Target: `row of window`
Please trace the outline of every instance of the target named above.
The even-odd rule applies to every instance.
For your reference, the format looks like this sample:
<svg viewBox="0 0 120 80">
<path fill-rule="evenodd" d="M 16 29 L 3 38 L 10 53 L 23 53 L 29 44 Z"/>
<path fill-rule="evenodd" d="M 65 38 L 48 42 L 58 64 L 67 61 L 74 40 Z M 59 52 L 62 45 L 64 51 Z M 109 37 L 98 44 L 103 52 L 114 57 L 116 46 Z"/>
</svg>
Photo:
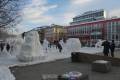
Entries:
<svg viewBox="0 0 120 80">
<path fill-rule="evenodd" d="M 79 34 L 90 34 L 92 32 L 101 32 L 102 30 L 101 31 L 101 26 L 99 24 L 98 26 L 94 25 L 95 26 L 85 26 L 77 27 L 73 28 L 75 27 L 68 29 L 68 33 L 72 35 Z"/>
<path fill-rule="evenodd" d="M 73 17 L 73 21 L 81 21 L 83 19 L 90 18 L 94 18 L 102 16 L 104 16 L 104 11 L 99 12 L 95 13 L 82 16 L 74 18 Z"/>
<path fill-rule="evenodd" d="M 108 40 L 112 40 L 113 39 L 119 41 L 120 39 L 120 21 L 116 22 L 108 22 L 107 25 L 107 35 L 108 33 L 107 38 Z"/>
<path fill-rule="evenodd" d="M 105 28 L 106 26 L 106 29 L 103 30 L 107 30 L 105 32 L 107 35 L 107 39 L 111 40 L 112 39 L 120 40 L 120 21 L 116 22 L 108 22 L 104 25 L 101 23 L 87 26 L 86 24 L 86 26 L 82 26 L 70 28 L 68 28 L 68 34 L 70 35 L 74 35 L 72 36 L 80 34 L 78 35 L 84 35 L 88 34 L 89 35 L 91 33 L 96 32 L 94 33 L 101 32 L 102 34 L 103 26 Z M 99 36 L 93 36 L 93 38 L 100 38 L 102 37 L 98 35 Z M 113 36 L 114 33 L 114 38 Z M 96 35 L 98 34 L 94 34 Z"/>
</svg>

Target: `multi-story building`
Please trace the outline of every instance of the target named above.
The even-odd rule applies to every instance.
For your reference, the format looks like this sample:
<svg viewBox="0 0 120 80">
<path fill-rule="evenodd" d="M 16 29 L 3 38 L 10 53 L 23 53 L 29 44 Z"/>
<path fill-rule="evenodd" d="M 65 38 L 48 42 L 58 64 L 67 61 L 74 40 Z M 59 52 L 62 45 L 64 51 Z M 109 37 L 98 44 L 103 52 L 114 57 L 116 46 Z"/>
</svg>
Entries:
<svg viewBox="0 0 120 80">
<path fill-rule="evenodd" d="M 42 44 L 45 38 L 45 29 L 51 26 L 40 26 L 42 27 L 37 27 L 31 30 L 30 31 L 37 31 L 39 35 L 39 39 Z M 26 33 L 25 31 L 24 33 Z M 29 31 L 28 31 L 28 32 L 29 32 Z"/>
<path fill-rule="evenodd" d="M 73 22 L 69 23 L 72 25 L 75 25 L 81 23 L 94 21 L 98 20 L 102 20 L 106 18 L 107 16 L 106 15 L 106 11 L 102 9 L 98 10 L 92 11 L 88 11 L 84 13 L 81 15 L 79 15 L 73 18 Z"/>
<path fill-rule="evenodd" d="M 51 27 L 49 27 L 45 28 L 45 38 L 50 42 L 58 41 L 66 36 L 65 34 L 66 32 L 63 26 L 57 25 L 51 25 Z"/>
<path fill-rule="evenodd" d="M 87 45 L 93 45 L 100 39 L 106 40 L 106 39 L 110 41 L 113 40 L 115 40 L 116 44 L 119 45 L 120 45 L 120 18 L 112 18 L 114 19 L 110 18 L 112 19 L 108 18 L 110 19 L 103 19 L 92 21 L 84 22 L 80 22 L 78 25 L 78 23 L 73 25 L 67 26 L 68 37 L 72 37 L 79 38 L 82 44 Z"/>
</svg>

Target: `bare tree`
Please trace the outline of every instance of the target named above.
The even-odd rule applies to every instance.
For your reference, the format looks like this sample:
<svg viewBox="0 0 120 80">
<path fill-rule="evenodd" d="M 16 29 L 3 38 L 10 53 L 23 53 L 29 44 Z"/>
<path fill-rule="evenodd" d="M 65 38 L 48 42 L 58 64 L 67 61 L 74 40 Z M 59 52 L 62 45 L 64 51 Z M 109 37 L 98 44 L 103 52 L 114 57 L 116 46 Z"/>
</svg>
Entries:
<svg viewBox="0 0 120 80">
<path fill-rule="evenodd" d="M 25 4 L 25 1 L 27 0 L 0 0 L 0 38 L 2 38 L 6 36 L 6 37 L 10 35 L 6 33 L 6 30 L 11 28 L 15 28 L 13 27 L 20 22 L 22 19 L 21 14 L 20 10 L 21 11 Z"/>
<path fill-rule="evenodd" d="M 21 16 L 20 12 L 23 6 L 23 4 L 22 0 L 0 0 L 0 28 L 3 27 L 11 27 L 15 25 L 20 21 L 21 21 L 21 17 L 19 16 Z"/>
</svg>

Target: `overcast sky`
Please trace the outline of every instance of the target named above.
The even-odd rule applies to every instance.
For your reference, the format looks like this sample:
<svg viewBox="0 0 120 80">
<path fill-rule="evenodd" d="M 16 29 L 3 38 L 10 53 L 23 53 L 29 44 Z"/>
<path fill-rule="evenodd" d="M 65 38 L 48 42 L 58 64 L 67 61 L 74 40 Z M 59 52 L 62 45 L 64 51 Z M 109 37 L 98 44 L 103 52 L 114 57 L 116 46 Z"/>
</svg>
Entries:
<svg viewBox="0 0 120 80">
<path fill-rule="evenodd" d="M 64 25 L 69 25 L 69 22 L 71 22 L 73 17 L 77 15 L 79 15 L 83 13 L 84 12 L 92 10 L 104 9 L 108 12 L 109 16 L 120 16 L 120 0 L 29 0 L 28 3 L 21 12 L 23 19 L 23 21 L 18 25 L 17 25 L 19 32 L 21 32 L 32 29 L 33 28 L 45 25 L 55 24 Z"/>
</svg>

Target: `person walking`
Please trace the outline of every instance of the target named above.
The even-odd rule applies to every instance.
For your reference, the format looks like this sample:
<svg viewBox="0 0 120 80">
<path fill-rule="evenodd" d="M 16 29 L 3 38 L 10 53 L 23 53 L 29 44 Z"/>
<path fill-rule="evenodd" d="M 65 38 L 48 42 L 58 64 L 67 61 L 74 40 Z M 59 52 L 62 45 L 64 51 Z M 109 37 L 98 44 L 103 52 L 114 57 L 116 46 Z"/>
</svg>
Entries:
<svg viewBox="0 0 120 80">
<path fill-rule="evenodd" d="M 62 50 L 62 47 L 60 43 L 57 44 L 60 54 Z"/>
<path fill-rule="evenodd" d="M 6 49 L 8 53 L 10 49 L 10 46 L 7 42 Z"/>
<path fill-rule="evenodd" d="M 4 48 L 4 45 L 6 44 L 2 43 L 0 44 L 1 52 L 2 52 Z"/>
<path fill-rule="evenodd" d="M 104 47 L 103 52 L 104 56 L 108 56 L 109 52 L 110 46 L 109 40 L 108 42 L 107 40 L 103 42 L 102 45 Z"/>
<path fill-rule="evenodd" d="M 22 33 L 22 37 L 24 40 L 25 34 L 25 32 Z"/>
<path fill-rule="evenodd" d="M 113 39 L 110 45 L 111 56 L 114 57 L 115 45 L 115 43 Z"/>
</svg>

